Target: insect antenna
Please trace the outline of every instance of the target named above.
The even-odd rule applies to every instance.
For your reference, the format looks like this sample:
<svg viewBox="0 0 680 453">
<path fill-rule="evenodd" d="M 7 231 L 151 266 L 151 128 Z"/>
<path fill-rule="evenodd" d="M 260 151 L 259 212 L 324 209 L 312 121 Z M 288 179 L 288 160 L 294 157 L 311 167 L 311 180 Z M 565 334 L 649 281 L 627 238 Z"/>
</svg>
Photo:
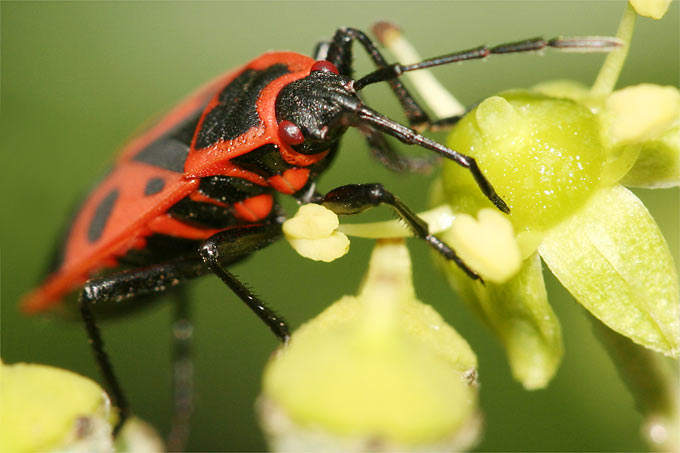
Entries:
<svg viewBox="0 0 680 453">
<path fill-rule="evenodd" d="M 482 46 L 429 59 L 417 63 L 405 65 L 397 63 L 379 68 L 354 82 L 354 90 L 360 90 L 366 86 L 375 83 L 389 80 L 398 77 L 405 72 L 428 68 L 458 62 L 477 59 L 483 59 L 491 55 L 540 51 L 546 48 L 554 48 L 561 51 L 586 53 L 591 52 L 609 52 L 622 46 L 622 42 L 618 38 L 610 37 L 591 36 L 587 37 L 559 37 L 547 40 L 539 37 L 515 42 L 502 44 L 492 47 Z"/>
</svg>

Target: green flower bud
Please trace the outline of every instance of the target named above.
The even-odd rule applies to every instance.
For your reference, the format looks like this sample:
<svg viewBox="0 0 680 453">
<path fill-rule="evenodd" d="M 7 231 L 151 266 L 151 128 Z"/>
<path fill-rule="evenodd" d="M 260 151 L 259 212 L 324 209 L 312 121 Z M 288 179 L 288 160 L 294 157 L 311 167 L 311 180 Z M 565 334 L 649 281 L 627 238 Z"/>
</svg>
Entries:
<svg viewBox="0 0 680 453">
<path fill-rule="evenodd" d="M 499 194 L 511 208 L 510 219 L 518 232 L 529 230 L 543 230 L 559 222 L 579 207 L 598 185 L 605 158 L 597 120 L 588 109 L 570 100 L 552 98 L 531 92 L 513 91 L 489 98 L 462 119 L 450 136 L 448 145 L 460 152 L 473 156 L 487 178 L 491 181 Z M 455 210 L 474 215 L 481 207 L 492 207 L 480 192 L 469 172 L 453 163 L 445 162 L 443 175 L 445 195 Z"/>
<path fill-rule="evenodd" d="M 43 365 L 22 363 L 8 365 L 0 363 L 0 448 L 2 452 L 54 451 L 78 451 L 113 452 L 112 427 L 113 417 L 108 397 L 98 385 L 89 379 L 68 371 Z"/>
<path fill-rule="evenodd" d="M 70 371 L 44 365 L 20 363 L 7 365 L 0 362 L 0 452 L 26 452 L 43 451 L 107 453 L 117 451 L 146 452 L 164 451 L 166 446 L 151 426 L 135 417 L 128 419 L 114 440 L 113 427 L 117 418 L 103 389 L 93 381 Z"/>
<path fill-rule="evenodd" d="M 479 425 L 477 411 L 476 358 L 465 341 L 431 308 L 416 299 L 411 279 L 411 264 L 404 243 L 381 241 L 374 251 L 366 280 L 358 296 L 345 296 L 295 332 L 289 343 L 273 356 L 264 373 L 263 394 L 259 403 L 261 419 L 274 450 L 336 451 L 397 449 L 404 451 L 466 448 L 475 440 Z"/>
</svg>

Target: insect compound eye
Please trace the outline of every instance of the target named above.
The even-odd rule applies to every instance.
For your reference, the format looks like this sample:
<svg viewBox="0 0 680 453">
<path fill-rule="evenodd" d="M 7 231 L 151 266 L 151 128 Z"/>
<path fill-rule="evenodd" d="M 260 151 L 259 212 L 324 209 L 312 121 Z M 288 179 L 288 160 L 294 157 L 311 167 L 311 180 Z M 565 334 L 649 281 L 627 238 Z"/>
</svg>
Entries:
<svg viewBox="0 0 680 453">
<path fill-rule="evenodd" d="M 304 140 L 304 136 L 300 128 L 296 125 L 290 121 L 284 120 L 279 123 L 279 135 L 282 140 L 287 144 L 292 145 L 297 145 L 301 144 Z"/>
<path fill-rule="evenodd" d="M 335 74 L 339 74 L 337 67 L 333 63 L 323 60 L 319 60 L 314 63 L 311 68 L 312 73 L 314 71 L 331 72 Z"/>
</svg>

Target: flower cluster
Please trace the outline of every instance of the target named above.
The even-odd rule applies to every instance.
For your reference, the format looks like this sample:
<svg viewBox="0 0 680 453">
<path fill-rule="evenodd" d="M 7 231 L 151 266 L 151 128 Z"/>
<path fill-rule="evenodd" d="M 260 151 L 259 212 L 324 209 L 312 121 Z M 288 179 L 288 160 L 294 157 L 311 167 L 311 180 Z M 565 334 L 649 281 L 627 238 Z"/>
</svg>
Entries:
<svg viewBox="0 0 680 453">
<path fill-rule="evenodd" d="M 618 35 L 625 45 L 609 55 L 593 88 L 589 89 L 572 82 L 547 82 L 527 91 L 513 91 L 489 98 L 463 118 L 449 137 L 448 145 L 474 157 L 512 209 L 508 219 L 512 223 L 524 261 L 518 273 L 505 283 L 482 286 L 468 280 L 453 265 L 446 268 L 452 283 L 466 299 L 481 308 L 481 313 L 503 341 L 515 376 L 528 388 L 545 387 L 558 366 L 562 352 L 560 326 L 548 303 L 541 272 L 540 257 L 576 300 L 611 329 L 650 349 L 676 358 L 680 352 L 680 315 L 678 278 L 670 252 L 655 222 L 640 200 L 622 184 L 643 187 L 666 187 L 680 184 L 680 95 L 677 88 L 645 84 L 612 91 L 631 37 L 635 14 L 631 6 L 625 13 Z M 454 211 L 473 214 L 489 205 L 476 192 L 472 178 L 458 167 L 445 162 L 440 189 L 434 194 L 435 202 L 446 201 Z"/>
</svg>

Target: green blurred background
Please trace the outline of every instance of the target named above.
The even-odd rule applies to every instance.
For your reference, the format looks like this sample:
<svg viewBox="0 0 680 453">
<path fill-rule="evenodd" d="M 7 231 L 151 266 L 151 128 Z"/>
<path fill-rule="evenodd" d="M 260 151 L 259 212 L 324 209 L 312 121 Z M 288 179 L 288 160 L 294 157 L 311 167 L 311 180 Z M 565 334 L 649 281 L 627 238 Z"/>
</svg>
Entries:
<svg viewBox="0 0 680 453">
<path fill-rule="evenodd" d="M 2 11 L 2 263 L 2 358 L 7 362 L 25 361 L 53 364 L 99 379 L 82 327 L 78 323 L 19 315 L 16 302 L 38 281 L 59 229 L 72 203 L 108 165 L 116 148 L 147 119 L 168 107 L 199 84 L 272 48 L 310 52 L 316 41 L 330 36 L 338 26 L 348 25 L 367 30 L 376 19 L 388 19 L 400 24 L 423 55 L 432 56 L 455 50 L 536 36 L 615 34 L 624 2 L 440 2 L 115 2 L 1 2 Z M 491 451 L 570 450 L 627 451 L 645 449 L 637 434 L 641 420 L 605 352 L 592 335 L 588 315 L 546 271 L 550 299 L 562 323 L 566 350 L 562 366 L 549 389 L 527 393 L 512 379 L 499 343 L 456 297 L 430 263 L 427 248 L 412 240 L 417 292 L 466 337 L 480 358 L 481 404 L 486 418 L 486 434 L 478 450 Z M 278 343 L 263 325 L 215 278 L 204 278 L 191 287 L 195 318 L 195 353 L 198 398 L 189 450 L 265 450 L 253 411 L 263 365 Z M 321 264 L 303 260 L 281 241 L 233 269 L 295 326 L 314 316 L 342 295 L 356 291 L 371 248 L 371 241 L 354 240 L 351 253 L 334 264 Z M 170 409 L 169 366 L 170 304 L 159 304 L 134 316 L 102 325 L 107 345 L 136 413 L 167 433 Z M 467 104 L 508 88 L 527 86 L 549 79 L 568 78 L 590 83 L 597 72 L 603 56 L 546 52 L 546 56 L 508 56 L 437 69 L 436 75 Z M 634 44 L 618 86 L 644 82 L 678 85 L 678 2 L 661 22 L 639 19 Z M 344 183 L 381 181 L 417 210 L 424 209 L 431 176 L 395 176 L 372 162 L 358 134 L 349 132 L 339 158 L 320 184 L 323 191 Z M 658 191 L 637 191 L 663 229 L 678 263 L 678 189 Z M 367 89 L 370 105 L 402 121 L 397 104 L 383 87 Z M 356 52 L 358 74 L 371 68 L 361 51 Z M 385 210 L 362 219 L 391 218 Z"/>
</svg>

